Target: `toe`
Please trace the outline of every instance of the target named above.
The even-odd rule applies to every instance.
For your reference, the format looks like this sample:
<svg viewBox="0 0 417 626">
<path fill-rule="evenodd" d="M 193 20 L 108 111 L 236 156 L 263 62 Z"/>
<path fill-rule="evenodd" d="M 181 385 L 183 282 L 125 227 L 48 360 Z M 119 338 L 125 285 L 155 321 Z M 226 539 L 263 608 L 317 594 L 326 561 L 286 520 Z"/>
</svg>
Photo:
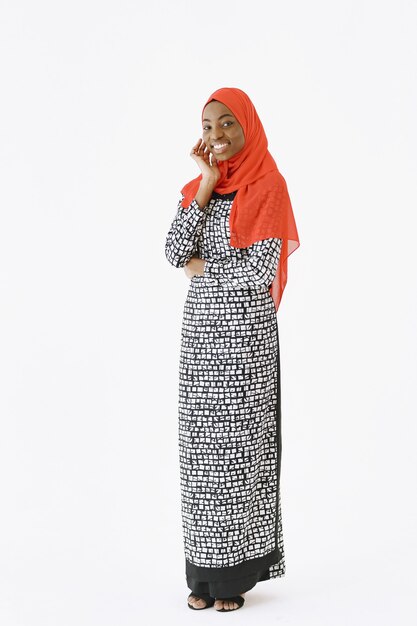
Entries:
<svg viewBox="0 0 417 626">
<path fill-rule="evenodd" d="M 190 596 L 189 597 L 188 602 L 194 607 L 200 609 L 205 608 L 206 604 L 205 600 L 196 596 L 192 595 Z"/>
<path fill-rule="evenodd" d="M 214 606 L 215 609 L 218 610 L 224 609 L 227 610 L 234 610 L 238 608 L 238 603 L 234 601 L 226 600 L 216 600 Z M 245 595 L 243 594 L 239 594 L 243 596 Z"/>
</svg>

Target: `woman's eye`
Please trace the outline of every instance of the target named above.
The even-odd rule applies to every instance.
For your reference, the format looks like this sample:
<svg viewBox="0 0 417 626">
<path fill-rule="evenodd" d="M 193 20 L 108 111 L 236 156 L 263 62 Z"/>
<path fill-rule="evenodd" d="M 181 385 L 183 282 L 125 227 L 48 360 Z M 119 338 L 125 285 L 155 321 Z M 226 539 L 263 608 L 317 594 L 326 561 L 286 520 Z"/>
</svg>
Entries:
<svg viewBox="0 0 417 626">
<path fill-rule="evenodd" d="M 228 124 L 232 125 L 234 123 L 231 121 L 227 121 L 223 123 L 223 125 Z M 203 129 L 203 131 L 206 131 L 210 129 L 210 127 L 208 126 L 204 126 Z"/>
</svg>

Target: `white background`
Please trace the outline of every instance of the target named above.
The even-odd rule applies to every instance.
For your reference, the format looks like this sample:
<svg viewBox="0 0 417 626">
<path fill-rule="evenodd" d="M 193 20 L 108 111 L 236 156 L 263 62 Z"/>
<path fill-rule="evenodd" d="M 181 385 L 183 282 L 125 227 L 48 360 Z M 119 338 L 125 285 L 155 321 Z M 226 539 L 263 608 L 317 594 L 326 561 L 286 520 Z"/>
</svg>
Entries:
<svg viewBox="0 0 417 626">
<path fill-rule="evenodd" d="M 281 354 L 283 456 L 281 480 L 286 576 L 259 584 L 248 593 L 239 620 L 298 626 L 347 626 L 407 624 L 415 623 L 416 543 L 416 294 L 416 52 L 417 5 L 416 1 L 353 0 L 162 2 L 72 0 L 68 2 L 1 1 L 0 31 L 1 97 L 0 349 L 1 415 L 0 452 L 0 621 L 6 626 L 104 626 L 167 623 L 171 625 L 221 620 L 212 608 L 198 618 L 188 608 L 181 529 L 177 429 L 177 391 L 181 317 L 189 279 L 166 262 L 164 240 L 176 210 L 181 187 L 200 172 L 188 152 L 200 136 L 201 107 L 210 93 L 223 85 L 242 88 L 252 98 L 268 137 L 270 151 L 287 182 L 302 245 L 289 259 L 289 279 L 278 314 Z"/>
</svg>

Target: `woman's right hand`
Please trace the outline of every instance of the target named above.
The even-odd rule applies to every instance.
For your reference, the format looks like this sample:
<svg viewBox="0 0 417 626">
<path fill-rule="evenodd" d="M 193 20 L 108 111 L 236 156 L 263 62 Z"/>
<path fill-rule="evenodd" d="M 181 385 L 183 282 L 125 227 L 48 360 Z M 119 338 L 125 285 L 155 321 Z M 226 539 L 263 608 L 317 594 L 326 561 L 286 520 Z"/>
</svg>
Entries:
<svg viewBox="0 0 417 626">
<path fill-rule="evenodd" d="M 213 184 L 214 188 L 215 187 L 221 175 L 215 156 L 210 151 L 201 137 L 191 150 L 190 155 L 195 161 L 201 170 L 202 178 Z M 210 153 L 211 155 L 211 164 L 210 161 Z"/>
</svg>

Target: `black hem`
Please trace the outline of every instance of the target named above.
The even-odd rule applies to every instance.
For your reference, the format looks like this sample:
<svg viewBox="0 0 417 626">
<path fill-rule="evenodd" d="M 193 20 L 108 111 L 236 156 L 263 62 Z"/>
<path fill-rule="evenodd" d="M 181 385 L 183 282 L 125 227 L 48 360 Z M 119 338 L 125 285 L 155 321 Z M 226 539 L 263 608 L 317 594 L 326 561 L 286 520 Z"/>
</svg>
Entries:
<svg viewBox="0 0 417 626">
<path fill-rule="evenodd" d="M 191 563 L 187 558 L 185 559 L 186 571 L 186 576 L 203 581 L 227 581 L 253 574 L 255 572 L 262 572 L 272 565 L 277 563 L 282 557 L 281 551 L 276 547 L 273 551 L 261 557 L 244 561 L 236 565 L 216 568 L 201 567 Z"/>
</svg>

